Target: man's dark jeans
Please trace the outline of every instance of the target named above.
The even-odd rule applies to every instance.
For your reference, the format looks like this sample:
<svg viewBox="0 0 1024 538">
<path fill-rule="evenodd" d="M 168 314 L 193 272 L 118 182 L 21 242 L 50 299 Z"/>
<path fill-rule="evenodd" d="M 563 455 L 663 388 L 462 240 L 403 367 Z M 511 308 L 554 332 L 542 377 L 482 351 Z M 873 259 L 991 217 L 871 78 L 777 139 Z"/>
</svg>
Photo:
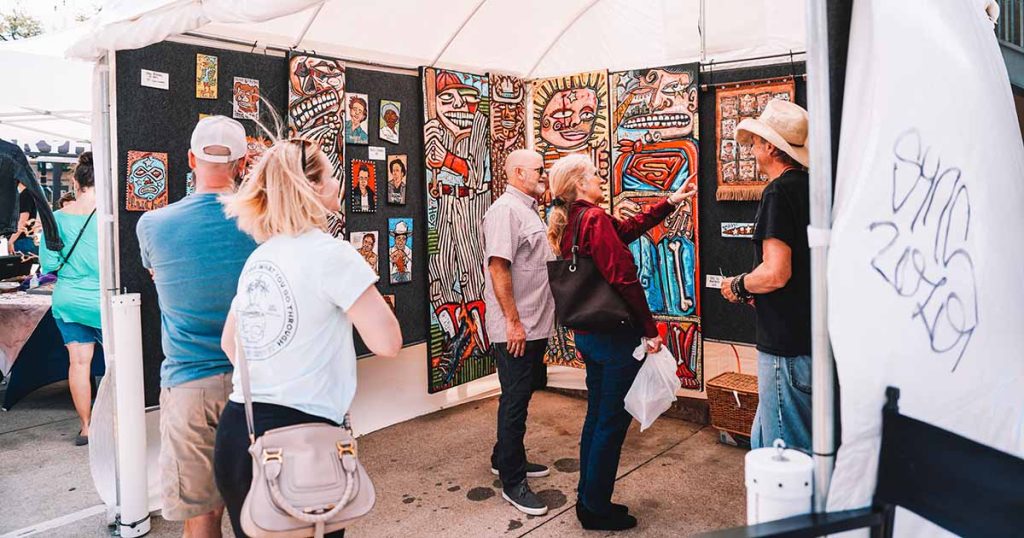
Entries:
<svg viewBox="0 0 1024 538">
<path fill-rule="evenodd" d="M 526 454 L 524 444 L 528 407 L 533 391 L 546 386 L 546 368 L 543 362 L 543 358 L 547 343 L 547 339 L 527 341 L 524 355 L 519 357 L 511 357 L 506 343 L 496 343 L 492 345 L 501 389 L 497 421 L 497 440 L 491 458 L 492 467 L 498 469 L 500 478 L 504 488 L 509 488 L 518 484 L 526 478 Z"/>
</svg>

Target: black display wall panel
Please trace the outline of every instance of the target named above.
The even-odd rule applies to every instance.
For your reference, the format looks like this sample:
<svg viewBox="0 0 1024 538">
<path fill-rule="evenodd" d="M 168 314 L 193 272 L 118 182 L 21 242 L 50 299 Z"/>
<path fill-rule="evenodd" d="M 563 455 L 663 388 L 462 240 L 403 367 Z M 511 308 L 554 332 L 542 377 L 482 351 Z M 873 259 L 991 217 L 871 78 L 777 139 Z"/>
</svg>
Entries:
<svg viewBox="0 0 1024 538">
<path fill-rule="evenodd" d="M 187 155 L 191 133 L 200 113 L 232 116 L 232 83 L 235 76 L 259 79 L 261 95 L 283 115 L 287 100 L 287 61 L 284 57 L 231 51 L 199 46 L 164 42 L 140 49 L 118 52 L 116 56 L 118 199 L 120 277 L 123 290 L 141 293 L 145 391 L 147 405 L 157 405 L 159 392 L 159 369 L 163 356 L 160 341 L 160 316 L 155 289 L 147 271 L 142 267 L 135 227 L 143 213 L 125 211 L 126 158 L 129 150 L 164 152 L 168 154 L 169 204 L 179 200 L 185 195 L 185 174 L 189 171 Z M 414 179 L 422 176 L 422 130 L 418 127 L 422 111 L 418 77 L 348 68 L 349 90 L 370 95 L 370 144 L 386 146 L 388 153 L 408 154 L 409 176 L 406 206 L 379 205 L 377 213 L 354 215 L 349 211 L 349 230 L 379 230 L 381 239 L 387 238 L 387 217 L 413 217 L 415 231 L 413 282 L 394 286 L 388 284 L 387 267 L 382 265 L 382 278 L 378 286 L 382 293 L 396 295 L 397 311 L 406 345 L 424 341 L 426 337 L 425 281 L 426 265 L 422 183 Z M 377 144 L 377 109 L 381 98 L 401 101 L 402 117 L 400 144 Z M 218 100 L 196 99 L 195 94 L 195 56 L 198 52 L 218 56 Z M 141 69 L 169 73 L 169 90 L 163 90 L 140 86 Z M 349 146 L 347 158 L 366 158 L 368 146 Z M 240 120 L 251 135 L 260 131 L 253 121 Z M 357 338 L 357 354 L 368 352 Z M 201 268 L 197 268 L 197 285 L 202 285 Z M 384 161 L 378 163 L 382 185 Z M 383 262 L 387 253 L 382 249 L 379 255 Z"/>
<path fill-rule="evenodd" d="M 700 74 L 700 82 L 709 86 L 700 92 L 700 183 L 699 187 L 700 269 L 702 335 L 706 339 L 751 343 L 755 342 L 755 319 L 753 307 L 730 304 L 721 297 L 719 290 L 705 287 L 707 274 L 717 275 L 721 269 L 727 277 L 752 270 L 754 260 L 754 248 L 750 239 L 728 239 L 721 237 L 721 222 L 754 222 L 758 202 L 716 201 L 717 171 L 716 154 L 719 146 L 716 133 L 715 89 L 710 85 L 731 82 L 742 82 L 805 73 L 805 64 L 787 64 L 727 70 L 715 69 L 713 73 L 705 71 Z M 806 82 L 799 75 L 796 80 L 796 103 L 806 107 Z"/>
</svg>

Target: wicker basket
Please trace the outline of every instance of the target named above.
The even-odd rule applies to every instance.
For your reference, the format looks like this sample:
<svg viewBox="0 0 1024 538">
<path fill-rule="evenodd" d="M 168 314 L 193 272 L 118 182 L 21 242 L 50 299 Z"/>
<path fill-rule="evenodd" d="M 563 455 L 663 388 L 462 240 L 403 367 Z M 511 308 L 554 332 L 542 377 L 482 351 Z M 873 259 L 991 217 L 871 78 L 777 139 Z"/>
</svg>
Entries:
<svg viewBox="0 0 1024 538">
<path fill-rule="evenodd" d="M 758 394 L 757 376 L 730 372 L 722 374 L 707 382 L 707 393 L 709 402 L 712 426 L 720 430 L 744 436 L 750 436 L 752 426 L 759 399 Z"/>
</svg>

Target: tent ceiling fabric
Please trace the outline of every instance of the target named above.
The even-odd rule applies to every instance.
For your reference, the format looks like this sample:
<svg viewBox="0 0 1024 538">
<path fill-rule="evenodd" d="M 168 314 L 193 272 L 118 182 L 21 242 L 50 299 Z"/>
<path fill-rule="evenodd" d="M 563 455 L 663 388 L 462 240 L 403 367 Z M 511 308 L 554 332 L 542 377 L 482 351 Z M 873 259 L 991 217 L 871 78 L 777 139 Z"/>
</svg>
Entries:
<svg viewBox="0 0 1024 538">
<path fill-rule="evenodd" d="M 481 0 L 447 0 L 438 3 L 415 0 L 112 0 L 91 23 L 91 29 L 67 51 L 72 58 L 95 59 L 107 51 L 142 47 L 181 33 L 190 32 L 285 48 L 294 47 L 353 60 L 413 68 L 430 64 L 452 39 L 436 65 L 478 71 L 500 71 L 539 77 L 601 68 L 620 69 L 681 63 L 701 59 L 700 0 Z M 804 50 L 804 0 L 706 0 L 706 58 L 724 60 Z"/>
</svg>

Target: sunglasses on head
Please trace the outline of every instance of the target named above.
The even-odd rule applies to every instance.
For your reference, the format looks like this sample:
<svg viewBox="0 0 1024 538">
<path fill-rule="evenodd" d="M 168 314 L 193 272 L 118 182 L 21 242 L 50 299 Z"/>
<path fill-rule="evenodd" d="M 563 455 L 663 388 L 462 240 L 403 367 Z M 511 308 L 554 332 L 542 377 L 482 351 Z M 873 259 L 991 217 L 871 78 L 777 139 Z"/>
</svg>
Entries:
<svg viewBox="0 0 1024 538">
<path fill-rule="evenodd" d="M 307 144 L 316 144 L 312 141 L 307 139 L 301 138 L 292 138 L 287 141 L 290 142 L 298 142 L 300 146 L 301 150 L 301 157 L 302 169 L 304 174 L 306 173 L 308 168 L 307 161 L 307 157 L 306 148 Z"/>
</svg>

